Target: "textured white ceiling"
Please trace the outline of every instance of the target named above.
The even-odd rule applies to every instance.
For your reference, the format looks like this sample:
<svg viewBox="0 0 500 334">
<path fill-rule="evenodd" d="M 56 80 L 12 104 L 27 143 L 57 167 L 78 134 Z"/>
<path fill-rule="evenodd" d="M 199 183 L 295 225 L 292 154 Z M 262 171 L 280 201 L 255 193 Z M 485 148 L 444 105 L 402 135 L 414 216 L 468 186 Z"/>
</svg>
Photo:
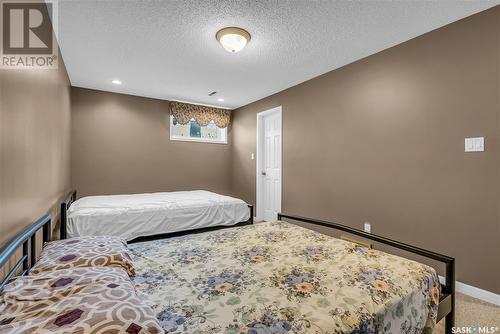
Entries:
<svg viewBox="0 0 500 334">
<path fill-rule="evenodd" d="M 500 1 L 461 1 L 457 0 L 429 1 L 241 1 L 110 1 L 64 0 L 59 2 L 59 42 L 72 85 L 82 87 L 164 99 L 172 99 L 235 108 L 267 96 L 329 71 L 500 3 Z M 253 40 L 238 54 L 227 53 L 215 39 L 216 31 L 227 26 L 238 26 L 250 31 Z M 116 86 L 110 83 L 115 78 L 122 80 L 123 86 Z M 218 92 L 214 97 L 207 96 L 212 91 Z M 225 102 L 216 102 L 219 97 L 225 98 Z"/>
</svg>

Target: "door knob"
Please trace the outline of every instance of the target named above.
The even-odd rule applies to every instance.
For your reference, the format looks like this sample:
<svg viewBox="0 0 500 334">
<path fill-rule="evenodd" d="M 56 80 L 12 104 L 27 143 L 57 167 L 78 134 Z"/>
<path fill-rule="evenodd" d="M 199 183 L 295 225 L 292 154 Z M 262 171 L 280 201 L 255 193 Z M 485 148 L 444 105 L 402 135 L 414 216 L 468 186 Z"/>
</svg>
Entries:
<svg viewBox="0 0 500 334">
<path fill-rule="evenodd" d="M 261 173 L 263 176 L 267 175 L 266 172 L 262 171 Z"/>
</svg>

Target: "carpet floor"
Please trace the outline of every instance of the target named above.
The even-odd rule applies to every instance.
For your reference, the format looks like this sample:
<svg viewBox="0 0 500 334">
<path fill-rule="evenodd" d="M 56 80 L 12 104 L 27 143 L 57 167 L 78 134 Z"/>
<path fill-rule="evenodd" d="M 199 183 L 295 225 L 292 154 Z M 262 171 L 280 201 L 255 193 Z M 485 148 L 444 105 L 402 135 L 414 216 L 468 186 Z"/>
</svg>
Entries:
<svg viewBox="0 0 500 334">
<path fill-rule="evenodd" d="M 495 333 L 500 333 L 500 307 L 463 294 L 457 293 L 456 300 L 456 311 L 455 315 L 456 321 L 456 327 L 472 327 L 477 326 L 498 327 Z M 434 333 L 439 334 L 444 334 L 444 318 L 436 327 Z"/>
</svg>

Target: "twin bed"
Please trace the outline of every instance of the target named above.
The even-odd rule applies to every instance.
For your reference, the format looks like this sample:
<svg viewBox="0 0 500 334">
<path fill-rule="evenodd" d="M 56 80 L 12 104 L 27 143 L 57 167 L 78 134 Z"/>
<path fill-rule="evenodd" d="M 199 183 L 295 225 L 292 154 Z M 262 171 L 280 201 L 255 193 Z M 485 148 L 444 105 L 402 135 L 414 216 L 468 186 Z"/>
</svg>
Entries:
<svg viewBox="0 0 500 334">
<path fill-rule="evenodd" d="M 216 223 L 222 225 L 240 225 L 227 228 L 214 228 L 215 224 L 205 225 L 176 223 L 175 217 L 161 219 L 155 216 L 164 206 L 155 202 L 142 222 L 161 221 L 168 231 L 147 229 L 126 234 L 119 228 L 120 235 L 128 240 L 141 241 L 128 244 L 135 271 L 131 278 L 139 300 L 151 310 L 165 333 L 326 333 L 431 333 L 436 322 L 446 317 L 446 332 L 450 334 L 454 321 L 454 259 L 446 256 L 371 234 L 339 224 L 291 215 L 279 214 L 278 221 L 251 224 L 251 208 L 245 205 L 249 218 L 242 213 Z M 416 254 L 445 264 L 446 282 L 440 286 L 436 270 L 424 264 L 332 237 L 289 223 L 299 221 L 307 224 L 324 226 Z M 43 241 L 50 240 L 50 218 L 34 224 L 1 249 L 0 265 L 5 265 L 16 249 L 22 246 L 25 257 L 21 258 L 13 268 L 23 266 L 22 274 L 27 274 L 36 262 L 34 247 L 37 229 L 44 228 Z M 82 208 L 91 206 L 88 201 L 79 206 L 74 203 L 75 194 L 71 193 L 61 205 L 61 238 L 83 231 L 74 228 L 81 222 Z M 163 235 L 145 241 L 136 238 L 149 236 L 152 231 Z M 119 211 L 121 215 L 134 218 L 137 225 L 141 217 Z M 197 230 L 180 231 L 183 225 Z M 228 199 L 223 206 L 238 203 Z M 108 223 L 101 217 L 97 221 L 101 224 Z M 224 215 L 225 207 L 215 215 Z M 67 236 L 63 229 L 67 219 Z M 119 225 L 121 220 L 109 220 Z M 3 328 L 0 314 L 0 334 Z M 200 217 L 189 221 L 202 221 Z M 93 226 L 88 230 L 97 233 Z M 8 283 L 10 275 L 2 284 Z M 90 212 L 96 214 L 93 206 Z M 193 212 L 189 217 L 198 216 Z M 239 209 L 232 208 L 235 214 Z"/>
<path fill-rule="evenodd" d="M 62 217 L 61 228 L 64 237 L 107 235 L 117 236 L 129 241 L 137 238 L 224 226 L 230 226 L 246 222 L 253 223 L 253 207 L 239 199 L 202 190 L 190 191 L 164 192 L 125 195 L 90 196 L 81 198 L 75 201 L 76 191 L 71 192 L 61 206 Z"/>
</svg>

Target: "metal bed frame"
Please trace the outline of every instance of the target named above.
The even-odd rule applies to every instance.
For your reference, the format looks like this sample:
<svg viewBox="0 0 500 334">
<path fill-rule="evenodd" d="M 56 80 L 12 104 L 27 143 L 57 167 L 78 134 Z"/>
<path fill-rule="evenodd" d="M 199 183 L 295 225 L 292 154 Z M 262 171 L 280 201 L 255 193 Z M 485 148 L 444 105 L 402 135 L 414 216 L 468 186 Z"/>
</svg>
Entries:
<svg viewBox="0 0 500 334">
<path fill-rule="evenodd" d="M 13 266 L 2 280 L 0 284 L 0 293 L 4 287 L 18 271 L 22 266 L 21 276 L 27 275 L 36 262 L 36 248 L 37 238 L 36 234 L 38 230 L 43 229 L 43 235 L 42 239 L 43 243 L 47 242 L 51 240 L 51 215 L 45 215 L 29 226 L 16 236 L 0 248 L 0 270 L 4 267 L 12 256 L 13 256 L 17 253 L 18 249 L 22 247 L 22 256 L 17 260 Z"/>
<path fill-rule="evenodd" d="M 240 222 L 234 225 L 230 226 L 216 226 L 197 229 L 159 234 L 149 236 L 137 237 L 127 243 L 141 242 L 172 237 L 184 235 L 189 234 L 199 233 L 221 229 L 231 227 L 253 224 L 254 222 L 254 209 L 253 205 L 248 205 L 250 213 L 250 218 L 246 221 Z M 67 211 L 70 206 L 76 199 L 76 190 L 71 190 L 66 196 L 61 203 L 60 209 L 61 211 L 61 239 L 67 239 Z"/>
<path fill-rule="evenodd" d="M 451 257 L 420 248 L 381 236 L 369 233 L 337 223 L 282 213 L 278 213 L 278 220 L 287 219 L 330 228 L 342 231 L 368 239 L 386 245 L 393 247 L 440 262 L 445 264 L 445 282 L 442 286 L 442 291 L 438 307 L 437 322 L 445 318 L 445 333 L 452 333 L 452 329 L 455 325 L 455 259 Z M 20 275 L 27 275 L 36 262 L 37 257 L 36 254 L 37 231 L 43 228 L 43 235 L 42 240 L 44 243 L 50 241 L 52 228 L 50 215 L 45 215 L 29 226 L 16 236 L 0 248 L 0 269 L 2 269 L 17 252 L 22 247 L 22 255 L 15 263 L 0 283 L 0 293 L 6 284 L 12 279 L 14 275 L 18 274 L 21 267 Z M 60 238 L 65 240 L 66 236 L 65 224 L 63 222 L 66 218 L 66 211 L 68 207 L 76 198 L 76 191 L 71 191 L 61 204 L 61 221 Z M 249 205 L 252 215 L 251 220 L 253 223 L 253 207 Z M 186 231 L 186 233 L 196 233 L 201 231 L 196 230 L 194 231 Z"/>
<path fill-rule="evenodd" d="M 417 247 L 391 239 L 374 234 L 368 233 L 361 230 L 337 223 L 282 213 L 278 213 L 278 221 L 284 218 L 305 223 L 331 228 L 342 231 L 393 247 L 437 261 L 445 264 L 445 283 L 441 285 L 441 293 L 438 307 L 437 322 L 445 318 L 445 333 L 452 333 L 452 329 L 455 325 L 455 259 L 451 257 Z"/>
</svg>

